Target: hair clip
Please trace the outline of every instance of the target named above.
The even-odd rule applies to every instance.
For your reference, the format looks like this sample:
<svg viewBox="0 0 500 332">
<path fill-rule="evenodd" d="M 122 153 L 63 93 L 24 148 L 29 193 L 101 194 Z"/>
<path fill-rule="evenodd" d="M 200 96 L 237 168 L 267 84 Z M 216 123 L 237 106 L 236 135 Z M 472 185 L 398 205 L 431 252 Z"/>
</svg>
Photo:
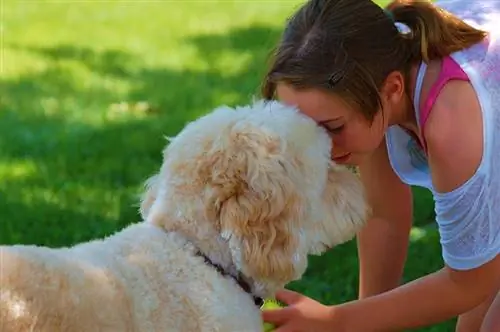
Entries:
<svg viewBox="0 0 500 332">
<path fill-rule="evenodd" d="M 331 88 L 335 86 L 336 84 L 342 80 L 344 76 L 344 72 L 342 69 L 331 74 L 327 82 L 329 87 Z"/>
</svg>

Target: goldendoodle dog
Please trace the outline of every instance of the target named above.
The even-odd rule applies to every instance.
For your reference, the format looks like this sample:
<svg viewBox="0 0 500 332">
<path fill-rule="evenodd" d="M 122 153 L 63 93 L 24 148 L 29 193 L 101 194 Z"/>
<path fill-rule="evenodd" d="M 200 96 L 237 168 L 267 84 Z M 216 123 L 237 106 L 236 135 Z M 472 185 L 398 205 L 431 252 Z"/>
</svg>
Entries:
<svg viewBox="0 0 500 332">
<path fill-rule="evenodd" d="M 366 219 L 369 212 L 359 178 L 350 171 L 330 162 L 331 140 L 323 129 L 292 107 L 275 102 L 256 100 L 249 105 L 235 108 L 220 107 L 188 124 L 165 148 L 161 168 L 147 180 L 140 208 L 142 221 L 130 225 L 111 236 L 66 248 L 53 248 L 25 245 L 0 246 L 0 331 L 5 332 L 38 331 L 42 332 L 155 331 L 184 332 L 252 332 L 263 331 L 259 302 L 292 281 L 301 278 L 307 266 L 308 255 L 317 254 L 353 238 Z"/>
</svg>

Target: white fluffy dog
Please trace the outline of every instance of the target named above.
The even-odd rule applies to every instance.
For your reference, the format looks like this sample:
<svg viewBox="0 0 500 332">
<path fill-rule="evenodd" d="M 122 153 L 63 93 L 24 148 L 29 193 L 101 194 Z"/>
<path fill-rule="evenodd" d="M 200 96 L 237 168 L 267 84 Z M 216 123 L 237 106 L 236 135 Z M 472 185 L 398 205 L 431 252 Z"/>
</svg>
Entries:
<svg viewBox="0 0 500 332">
<path fill-rule="evenodd" d="M 361 186 L 355 174 L 330 162 L 331 142 L 326 132 L 295 109 L 276 102 L 256 101 L 251 105 L 234 109 L 221 107 L 189 124 L 165 147 L 163 164 L 159 172 L 148 180 L 140 209 L 144 222 L 133 224 L 107 238 L 79 244 L 69 248 L 52 248 L 24 245 L 0 246 L 0 331 L 5 332 L 36 331 L 45 332 L 150 331 L 193 332 L 200 331 L 243 332 L 262 331 L 262 321 L 257 299 L 272 296 L 276 290 L 301 277 L 306 269 L 308 254 L 320 254 L 329 248 L 353 238 L 366 219 L 368 211 Z"/>
</svg>

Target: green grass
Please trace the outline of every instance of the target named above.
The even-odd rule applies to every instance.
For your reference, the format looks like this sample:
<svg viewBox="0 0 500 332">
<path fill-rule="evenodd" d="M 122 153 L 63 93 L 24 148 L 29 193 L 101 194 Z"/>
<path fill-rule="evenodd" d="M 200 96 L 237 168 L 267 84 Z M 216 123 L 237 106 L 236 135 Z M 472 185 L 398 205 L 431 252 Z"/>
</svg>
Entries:
<svg viewBox="0 0 500 332">
<path fill-rule="evenodd" d="M 3 2 L 3 38 L 0 89 L 0 244 L 31 243 L 53 246 L 64 246 L 106 235 L 139 220 L 137 204 L 143 181 L 159 167 L 166 136 L 175 134 L 187 122 L 221 104 L 246 103 L 257 91 L 269 51 L 278 37 L 283 21 L 301 0 L 255 2 L 199 1 L 74 2 L 24 1 Z M 339 303 L 356 298 L 357 280 L 357 257 L 354 243 L 350 242 L 321 257 L 313 257 L 307 275 L 292 287 L 326 303 Z M 440 268 L 442 264 L 437 233 L 433 228 L 423 226 L 433 219 L 432 199 L 426 191 L 416 190 L 415 228 L 404 280 L 411 280 Z M 131 105 L 138 102 L 147 102 L 149 112 L 129 107 L 117 112 L 116 103 Z M 453 331 L 450 322 L 424 331 Z"/>
</svg>

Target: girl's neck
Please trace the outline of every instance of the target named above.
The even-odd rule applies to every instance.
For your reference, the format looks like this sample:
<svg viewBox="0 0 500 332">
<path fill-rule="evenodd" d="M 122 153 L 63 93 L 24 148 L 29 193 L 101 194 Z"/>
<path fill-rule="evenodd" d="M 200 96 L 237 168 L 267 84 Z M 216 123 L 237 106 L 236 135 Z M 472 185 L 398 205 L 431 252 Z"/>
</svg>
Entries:
<svg viewBox="0 0 500 332">
<path fill-rule="evenodd" d="M 420 128 L 419 127 L 416 116 L 416 111 L 414 107 L 414 104 L 416 80 L 418 69 L 418 64 L 411 67 L 409 72 L 409 76 L 407 92 L 406 97 L 401 101 L 401 105 L 398 112 L 394 114 L 393 121 L 392 121 L 394 125 L 397 125 L 405 130 L 412 136 L 421 142 L 422 141 Z M 417 98 L 420 96 L 416 96 Z"/>
</svg>

